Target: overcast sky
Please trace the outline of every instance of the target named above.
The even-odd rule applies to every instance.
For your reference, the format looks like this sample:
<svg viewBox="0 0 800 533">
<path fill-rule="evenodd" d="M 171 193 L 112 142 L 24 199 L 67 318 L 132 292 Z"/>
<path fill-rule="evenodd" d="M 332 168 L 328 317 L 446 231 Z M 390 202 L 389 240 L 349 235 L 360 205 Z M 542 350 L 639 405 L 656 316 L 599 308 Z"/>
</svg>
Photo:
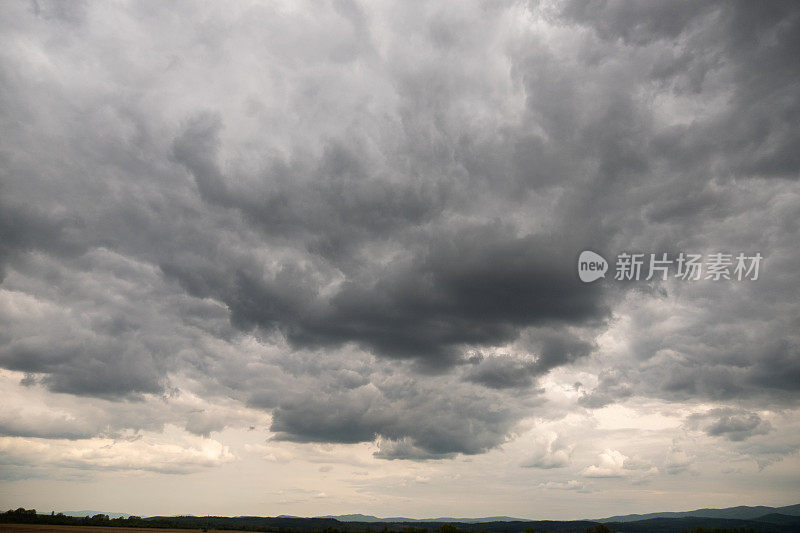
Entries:
<svg viewBox="0 0 800 533">
<path fill-rule="evenodd" d="M 237 2 L 38 2 L 3 2 L 0 30 L 0 507 L 35 507 L 38 511 L 92 509 L 140 514 L 309 515 L 352 513 L 413 517 L 502 515 L 562 519 L 690 508 L 800 503 L 800 9 L 795 2 L 355 2 L 348 0 Z M 758 279 L 614 280 L 615 258 L 622 252 L 763 255 Z M 583 284 L 576 263 L 583 249 L 600 253 L 611 263 L 606 278 Z"/>
</svg>

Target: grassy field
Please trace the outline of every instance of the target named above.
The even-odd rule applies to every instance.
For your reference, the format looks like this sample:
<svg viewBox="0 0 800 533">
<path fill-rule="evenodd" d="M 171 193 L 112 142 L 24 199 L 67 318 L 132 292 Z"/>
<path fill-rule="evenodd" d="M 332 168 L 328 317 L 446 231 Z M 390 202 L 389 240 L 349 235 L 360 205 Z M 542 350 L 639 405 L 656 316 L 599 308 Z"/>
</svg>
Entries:
<svg viewBox="0 0 800 533">
<path fill-rule="evenodd" d="M 201 529 L 169 529 L 147 528 L 117 527 L 89 526 L 54 525 L 32 524 L 0 524 L 0 533 L 144 533 L 201 533 Z M 231 530 L 225 530 L 224 533 L 254 533 L 252 532 L 238 532 Z M 208 533 L 217 532 L 218 530 L 209 529 Z"/>
</svg>

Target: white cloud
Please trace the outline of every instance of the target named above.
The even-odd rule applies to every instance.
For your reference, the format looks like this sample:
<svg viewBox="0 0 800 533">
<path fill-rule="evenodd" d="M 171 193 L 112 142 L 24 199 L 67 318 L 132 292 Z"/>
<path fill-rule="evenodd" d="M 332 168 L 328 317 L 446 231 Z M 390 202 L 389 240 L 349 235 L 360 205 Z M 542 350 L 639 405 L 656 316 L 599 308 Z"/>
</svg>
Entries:
<svg viewBox="0 0 800 533">
<path fill-rule="evenodd" d="M 528 468 L 539 468 L 543 469 L 560 468 L 568 466 L 574 449 L 574 444 L 568 444 L 556 432 L 548 432 L 541 435 L 537 435 L 534 440 L 533 447 L 534 450 L 530 457 L 523 462 L 522 466 Z"/>
<path fill-rule="evenodd" d="M 585 468 L 581 473 L 584 477 L 609 478 L 623 477 L 629 474 L 625 469 L 624 464 L 627 457 L 618 451 L 609 449 L 604 451 L 598 455 L 599 459 L 599 463 L 595 465 L 591 465 Z"/>
<path fill-rule="evenodd" d="M 580 491 L 585 490 L 585 484 L 577 480 L 571 480 L 562 482 L 554 481 L 550 481 L 545 483 L 541 483 L 537 486 L 543 488 L 561 490 L 571 490 Z"/>
<path fill-rule="evenodd" d="M 610 449 L 606 449 L 598 455 L 599 462 L 594 465 L 590 465 L 581 471 L 581 475 L 588 478 L 633 478 L 637 481 L 642 481 L 657 474 L 659 470 L 648 461 L 635 457 L 631 458 L 616 450 Z"/>
<path fill-rule="evenodd" d="M 157 442 L 149 438 L 133 438 L 129 440 L 120 440 L 97 438 L 69 441 L 53 439 L 39 439 L 20 437 L 0 437 L 0 462 L 9 465 L 43 466 L 84 470 L 145 471 L 173 474 L 184 474 L 222 465 L 237 459 L 228 447 L 213 439 L 192 438 L 187 436 L 183 445 L 175 441 Z"/>
</svg>

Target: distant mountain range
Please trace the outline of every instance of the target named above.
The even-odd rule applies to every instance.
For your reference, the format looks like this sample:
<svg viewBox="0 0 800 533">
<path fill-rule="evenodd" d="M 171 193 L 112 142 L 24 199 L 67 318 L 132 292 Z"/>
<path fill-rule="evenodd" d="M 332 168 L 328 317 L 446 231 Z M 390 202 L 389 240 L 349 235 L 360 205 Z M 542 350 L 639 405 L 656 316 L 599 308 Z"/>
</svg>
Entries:
<svg viewBox="0 0 800 533">
<path fill-rule="evenodd" d="M 622 523 L 661 518 L 682 518 L 693 517 L 750 520 L 758 519 L 767 515 L 773 514 L 789 516 L 800 516 L 800 504 L 781 507 L 757 506 L 741 506 L 719 509 L 712 509 L 708 508 L 682 512 L 660 512 L 644 514 L 636 514 L 622 515 L 599 519 L 594 519 L 591 521 L 607 523 L 613 522 Z M 333 519 L 343 522 L 388 523 L 454 522 L 461 523 L 512 522 L 532 521 L 532 519 L 503 516 L 472 518 L 461 518 L 445 517 L 417 519 L 402 517 L 394 517 L 380 518 L 372 515 L 356 514 L 345 514 L 343 515 L 323 515 L 315 518 Z M 299 518 L 286 515 L 281 515 L 282 518 Z"/>
<path fill-rule="evenodd" d="M 229 529 L 259 531 L 291 530 L 297 533 L 311 533 L 315 531 L 349 531 L 353 533 L 372 533 L 385 530 L 396 533 L 407 531 L 410 526 L 429 533 L 439 533 L 443 524 L 448 523 L 454 527 L 454 533 L 525 533 L 530 530 L 554 533 L 585 533 L 599 525 L 599 521 L 583 520 L 566 521 L 520 520 L 492 520 L 488 517 L 464 519 L 450 518 L 426 519 L 388 518 L 382 519 L 367 515 L 352 514 L 333 517 L 319 517 L 309 518 L 284 516 L 280 517 L 152 517 L 145 519 L 151 527 L 168 528 L 188 528 Z M 684 533 L 701 527 L 709 531 L 748 531 L 764 533 L 798 533 L 800 529 L 800 517 L 774 512 L 750 519 L 693 516 L 648 518 L 624 522 L 620 521 L 604 522 L 611 531 L 630 533 Z"/>
<path fill-rule="evenodd" d="M 284 515 L 272 518 L 251 516 L 228 517 L 196 517 L 192 516 L 150 517 L 146 521 L 164 521 L 178 525 L 191 525 L 213 523 L 222 526 L 244 525 L 253 528 L 268 526 L 293 528 L 301 531 L 318 529 L 345 523 L 358 530 L 358 524 L 369 524 L 380 523 L 391 528 L 402 528 L 404 524 L 418 524 L 436 529 L 443 523 L 455 524 L 464 532 L 480 529 L 510 533 L 521 533 L 528 528 L 542 528 L 555 531 L 584 531 L 594 523 L 605 523 L 613 530 L 624 530 L 630 533 L 680 532 L 699 526 L 710 528 L 721 527 L 780 532 L 791 531 L 800 531 L 800 504 L 779 507 L 759 506 L 742 506 L 719 509 L 699 509 L 682 512 L 664 512 L 622 515 L 599 519 L 574 521 L 541 521 L 503 516 L 471 518 L 442 517 L 417 519 L 402 517 L 379 517 L 361 514 L 327 515 L 310 518 Z M 129 518 L 130 514 L 101 511 L 86 510 L 82 511 L 61 511 L 65 516 L 76 517 L 94 516 L 102 513 L 112 518 Z"/>
<path fill-rule="evenodd" d="M 800 516 L 800 504 L 790 505 L 791 506 L 778 507 L 756 506 L 751 507 L 747 506 L 741 506 L 719 509 L 699 509 L 691 511 L 681 512 L 663 512 L 643 514 L 634 514 L 618 516 L 594 520 L 598 522 L 629 522 L 659 518 L 678 518 L 691 517 L 720 518 L 746 520 L 751 520 L 760 518 L 770 514 L 775 514 L 793 516 Z"/>
<path fill-rule="evenodd" d="M 406 522 L 410 523 L 421 522 L 448 522 L 469 523 L 502 522 L 528 521 L 531 519 L 516 518 L 504 516 L 485 517 L 477 518 L 464 518 L 442 517 L 435 518 L 415 519 L 403 517 L 395 517 L 381 518 L 370 515 L 356 514 L 348 514 L 344 515 L 326 515 L 315 518 L 331 518 L 343 522 L 390 523 Z"/>
</svg>

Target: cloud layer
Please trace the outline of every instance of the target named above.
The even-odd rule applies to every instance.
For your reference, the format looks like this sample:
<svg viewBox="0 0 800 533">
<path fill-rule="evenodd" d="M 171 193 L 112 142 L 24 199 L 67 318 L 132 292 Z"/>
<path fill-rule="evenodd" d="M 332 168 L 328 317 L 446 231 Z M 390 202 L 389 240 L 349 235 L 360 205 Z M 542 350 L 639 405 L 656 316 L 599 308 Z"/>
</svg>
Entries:
<svg viewBox="0 0 800 533">
<path fill-rule="evenodd" d="M 800 11 L 793 3 L 621 2 L 590 0 L 566 3 L 362 4 L 346 1 L 305 4 L 11 3 L 0 25 L 0 354 L 0 368 L 25 375 L 13 395 L 44 394 L 38 411 L 21 399 L 0 410 L 0 432 L 9 439 L 54 440 L 43 463 L 62 464 L 62 444 L 178 427 L 199 436 L 252 424 L 276 442 L 336 444 L 375 443 L 378 459 L 427 461 L 485 454 L 517 438 L 525 420 L 553 420 L 636 400 L 699 406 L 684 416 L 683 428 L 736 445 L 780 431 L 764 413 L 796 410 L 800 383 L 799 226 Z M 574 262 L 584 248 L 610 256 L 619 252 L 760 252 L 765 258 L 761 279 L 751 282 L 580 282 Z M 675 443 L 659 467 L 631 452 L 600 448 L 571 475 L 647 482 L 653 476 L 691 471 L 693 456 Z M 171 448 L 169 444 L 127 450 L 145 462 L 176 464 L 180 473 L 233 458 L 225 448 Z M 535 472 L 571 466 L 575 444 L 543 431 L 520 464 Z M 582 376 L 560 404 L 547 377 L 558 371 Z M 136 468 L 90 446 L 86 452 L 108 468 Z M 764 458 L 792 454 L 799 443 L 789 438 L 780 452 L 763 450 Z M 583 483 L 567 478 L 542 487 L 583 490 Z M 54 410 L 60 396 L 94 401 Z M 0 454 L 16 454 L 22 440 L 5 442 Z"/>
</svg>

